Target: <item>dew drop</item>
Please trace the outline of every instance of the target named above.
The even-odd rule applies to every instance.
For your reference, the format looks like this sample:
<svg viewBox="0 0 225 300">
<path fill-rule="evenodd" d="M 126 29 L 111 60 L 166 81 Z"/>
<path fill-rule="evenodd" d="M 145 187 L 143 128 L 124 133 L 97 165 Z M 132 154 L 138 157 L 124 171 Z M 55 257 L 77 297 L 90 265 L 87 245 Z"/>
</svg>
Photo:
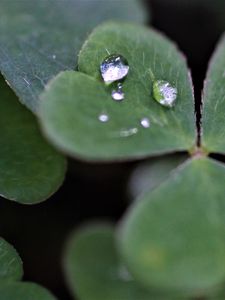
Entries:
<svg viewBox="0 0 225 300">
<path fill-rule="evenodd" d="M 151 127 L 150 126 L 150 120 L 147 118 L 142 118 L 140 122 L 142 126 L 142 127 L 147 128 Z"/>
<path fill-rule="evenodd" d="M 122 90 L 122 85 L 123 84 L 119 83 L 118 84 L 117 90 L 113 90 L 111 94 L 112 98 L 117 101 L 121 101 L 123 100 L 125 96 Z"/>
<path fill-rule="evenodd" d="M 102 63 L 100 67 L 101 74 L 103 79 L 106 84 L 110 84 L 113 82 L 118 81 L 126 77 L 129 71 L 129 66 L 127 60 L 121 55 L 116 54 L 112 54 L 112 55 L 107 56 Z"/>
<path fill-rule="evenodd" d="M 170 108 L 173 107 L 177 98 L 177 88 L 173 86 L 168 82 L 163 80 L 158 80 L 153 83 L 153 95 L 154 99 L 162 105 Z"/>
<path fill-rule="evenodd" d="M 54 55 L 56 54 L 52 55 L 52 58 L 55 60 L 56 59 L 56 55 Z"/>
<path fill-rule="evenodd" d="M 134 135 L 138 133 L 138 129 L 136 128 L 132 128 L 125 130 L 121 130 L 120 135 L 120 137 L 128 137 Z"/>
<path fill-rule="evenodd" d="M 102 123 L 108 122 L 109 118 L 109 116 L 108 115 L 103 113 L 104 114 L 100 114 L 98 118 L 100 120 L 98 121 L 104 122 Z"/>
<path fill-rule="evenodd" d="M 114 90 L 112 92 L 112 98 L 117 101 L 120 101 L 124 99 L 124 93 L 122 91 Z"/>
</svg>

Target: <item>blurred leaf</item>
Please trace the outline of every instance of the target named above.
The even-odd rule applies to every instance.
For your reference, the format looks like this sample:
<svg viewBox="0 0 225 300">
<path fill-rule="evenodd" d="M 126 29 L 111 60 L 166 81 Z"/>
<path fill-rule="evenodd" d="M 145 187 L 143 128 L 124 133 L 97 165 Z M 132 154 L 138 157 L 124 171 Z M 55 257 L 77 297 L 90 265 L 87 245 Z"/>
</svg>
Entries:
<svg viewBox="0 0 225 300">
<path fill-rule="evenodd" d="M 207 295 L 207 291 L 225 283 L 225 241 L 224 237 L 225 221 L 224 183 L 225 171 L 224 165 L 207 158 L 191 159 L 169 179 L 151 192 L 145 194 L 140 202 L 135 203 L 124 219 L 119 230 L 119 248 L 129 270 L 135 278 L 147 287 L 153 287 L 162 290 L 177 290 L 191 296 Z"/>
<path fill-rule="evenodd" d="M 59 187 L 62 183 L 65 175 L 66 166 L 66 162 L 64 157 L 56 152 L 53 148 L 46 143 L 39 131 L 37 123 L 33 115 L 20 104 L 13 93 L 7 86 L 5 82 L 0 77 L 0 88 L 1 92 L 0 97 L 0 195 L 8 199 L 27 204 L 32 204 L 40 202 L 51 196 Z"/>
<path fill-rule="evenodd" d="M 172 155 L 153 158 L 146 162 L 139 164 L 132 174 L 129 181 L 128 190 L 130 195 L 132 199 L 136 199 L 140 195 L 145 192 L 153 189 L 160 185 L 164 181 L 169 177 L 172 172 L 176 171 L 176 167 L 177 168 L 188 158 L 188 154 L 176 154 Z"/>
<path fill-rule="evenodd" d="M 186 150 L 192 148 L 195 143 L 195 127 L 192 88 L 185 61 L 171 42 L 164 37 L 154 31 L 141 26 L 122 23 L 110 23 L 102 25 L 96 29 L 85 43 L 79 57 L 79 68 L 81 72 L 66 71 L 60 74 L 50 83 L 42 96 L 40 115 L 42 126 L 47 137 L 57 146 L 70 155 L 90 160 L 111 160 L 137 158 L 178 150 Z M 110 91 L 100 79 L 99 68 L 101 63 L 107 55 L 107 51 L 111 53 L 118 53 L 122 55 L 128 60 L 130 67 L 130 72 L 124 83 L 125 100 L 119 103 L 112 100 Z M 152 91 L 152 82 L 149 72 L 150 67 L 157 79 L 165 79 L 178 88 L 178 97 L 176 106 L 171 109 L 163 107 L 155 101 L 151 95 Z M 151 124 L 150 128 L 143 128 L 139 122 L 145 117 L 149 118 Z M 105 123 L 100 122 L 98 118 L 101 113 L 106 113 L 109 117 L 109 121 Z"/>
<path fill-rule="evenodd" d="M 212 152 L 225 152 L 225 129 L 224 125 L 225 111 L 224 107 L 225 97 L 225 37 L 224 35 L 214 54 L 210 64 L 205 84 L 204 90 L 203 101 L 202 124 L 202 145 L 207 151 Z"/>
<path fill-rule="evenodd" d="M 115 247 L 114 240 L 114 231 L 112 227 L 108 225 L 94 225 L 81 230 L 74 235 L 69 242 L 65 260 L 65 267 L 70 287 L 74 294 L 78 296 L 78 299 L 87 300 L 152 300 L 163 299 L 169 300 L 168 296 L 165 298 L 159 297 L 147 291 L 143 290 L 140 286 L 135 283 L 133 279 L 119 260 Z"/>
<path fill-rule="evenodd" d="M 0 299 L 3 300 L 56 300 L 56 298 L 48 291 L 42 287 L 36 284 L 32 283 L 9 282 L 7 283 L 0 283 Z"/>
<path fill-rule="evenodd" d="M 19 280 L 22 278 L 23 274 L 23 269 L 22 262 L 16 250 L 15 250 L 13 246 L 12 246 L 2 238 L 0 236 L 0 285 L 3 280 Z M 2 299 L 1 294 L 0 295 L 0 299 Z"/>
<path fill-rule="evenodd" d="M 103 1 L 101 0 L 66 0 L 62 1 L 58 0 L 25 0 L 15 1 L 1 0 L 0 19 L 0 69 L 9 82 L 21 101 L 31 110 L 36 111 L 37 109 L 39 95 L 49 80 L 61 71 L 75 68 L 77 63 L 77 56 L 81 46 L 85 40 L 87 33 L 98 24 L 103 21 L 108 19 L 125 20 L 140 22 L 144 22 L 146 18 L 145 12 L 137 0 L 124 0 L 119 2 L 112 0 Z"/>
</svg>

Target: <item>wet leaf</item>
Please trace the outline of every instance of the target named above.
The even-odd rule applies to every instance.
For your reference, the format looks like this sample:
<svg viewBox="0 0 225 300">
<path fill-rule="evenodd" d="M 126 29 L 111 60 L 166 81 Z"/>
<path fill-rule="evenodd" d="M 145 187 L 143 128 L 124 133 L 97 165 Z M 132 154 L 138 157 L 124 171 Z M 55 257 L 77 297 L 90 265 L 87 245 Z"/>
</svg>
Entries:
<svg viewBox="0 0 225 300">
<path fill-rule="evenodd" d="M 60 149 L 73 156 L 89 160 L 111 160 L 139 158 L 162 153 L 181 150 L 187 150 L 193 147 L 195 143 L 195 127 L 192 88 L 185 61 L 173 44 L 164 37 L 152 30 L 141 26 L 121 23 L 113 23 L 109 22 L 99 27 L 94 31 L 86 42 L 79 56 L 79 72 L 68 71 L 60 74 L 48 85 L 46 90 L 43 94 L 40 111 L 41 124 L 46 135 Z M 112 99 L 110 87 L 106 87 L 100 76 L 100 65 L 107 55 L 107 52 L 121 54 L 128 60 L 130 71 L 123 84 L 125 99 L 119 102 Z M 177 103 L 174 108 L 166 108 L 157 103 L 152 96 L 152 72 L 156 78 L 166 80 L 177 87 L 178 91 Z M 150 126 L 146 128 L 140 124 L 143 118 L 149 118 Z M 103 113 L 108 116 L 108 122 L 98 120 Z"/>
</svg>

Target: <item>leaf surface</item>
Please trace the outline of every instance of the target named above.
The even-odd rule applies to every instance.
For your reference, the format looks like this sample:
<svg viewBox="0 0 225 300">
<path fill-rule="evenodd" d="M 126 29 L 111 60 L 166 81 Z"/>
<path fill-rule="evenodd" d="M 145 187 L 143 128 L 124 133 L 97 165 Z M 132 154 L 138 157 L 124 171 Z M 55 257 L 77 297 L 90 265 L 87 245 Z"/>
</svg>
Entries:
<svg viewBox="0 0 225 300">
<path fill-rule="evenodd" d="M 77 64 L 77 58 L 78 52 L 86 38 L 88 32 L 102 21 L 110 19 L 143 22 L 147 19 L 142 6 L 137 0 L 124 0 L 120 2 L 112 0 L 103 1 L 101 0 L 66 0 L 62 1 L 56 0 L 25 0 L 15 1 L 1 0 L 0 21 L 0 70 L 9 82 L 21 101 L 32 111 L 36 111 L 39 101 L 39 95 L 48 81 L 62 70 L 74 69 Z"/>
<path fill-rule="evenodd" d="M 23 271 L 22 262 L 16 250 L 7 242 L 2 238 L 0 238 L 0 283 L 4 280 L 11 280 L 19 280 L 21 279 L 23 275 Z"/>
<path fill-rule="evenodd" d="M 92 160 L 111 160 L 139 158 L 157 154 L 191 149 L 195 143 L 195 123 L 192 88 L 185 61 L 173 44 L 164 37 L 152 30 L 141 26 L 123 23 L 119 24 L 110 22 L 100 26 L 92 33 L 82 49 L 79 58 L 79 72 L 68 71 L 60 74 L 50 83 L 42 96 L 40 112 L 41 123 L 47 137 L 57 146 L 66 153 L 76 157 Z M 125 99 L 121 102 L 114 101 L 111 96 L 111 87 L 106 87 L 100 76 L 100 65 L 107 55 L 107 52 L 122 55 L 128 60 L 130 71 L 123 84 Z M 165 80 L 176 86 L 178 90 L 177 104 L 171 109 L 163 107 L 153 99 L 152 94 L 153 83 L 150 74 L 150 68 L 156 79 Z M 144 128 L 141 124 L 142 118 L 148 118 L 150 122 L 150 128 Z M 100 122 L 99 118 L 101 114 L 108 114 L 109 122 Z"/>
<path fill-rule="evenodd" d="M 37 203 L 47 199 L 57 190 L 62 183 L 64 179 L 66 168 L 66 161 L 64 157 L 53 149 L 44 139 L 41 134 L 35 117 L 24 107 L 18 102 L 14 94 L 9 88 L 4 81 L 0 77 L 0 167 L 0 195 L 8 199 L 16 201 L 20 203 L 29 204 Z"/>
<path fill-rule="evenodd" d="M 128 189 L 130 195 L 132 199 L 136 199 L 139 195 L 144 193 L 157 187 L 170 176 L 173 171 L 174 173 L 178 167 L 188 158 L 188 154 L 175 154 L 173 155 L 166 156 L 155 158 L 153 158 L 146 162 L 140 163 L 131 175 L 129 182 Z"/>
<path fill-rule="evenodd" d="M 44 288 L 38 285 L 33 283 L 23 282 L 11 282 L 9 283 L 0 283 L 0 294 L 1 300 L 56 300 L 56 298 L 48 291 Z"/>
<path fill-rule="evenodd" d="M 223 165 L 207 158 L 195 159 L 189 161 L 176 173 L 154 190 L 146 193 L 135 203 L 125 217 L 119 228 L 118 234 L 119 248 L 129 270 L 135 279 L 139 281 L 147 287 L 154 287 L 161 290 L 178 291 L 190 296 L 207 295 L 208 290 L 213 289 L 217 286 L 222 285 L 225 279 L 225 245 L 224 236 L 225 220 L 224 183 L 225 169 Z"/>
<path fill-rule="evenodd" d="M 203 99 L 202 122 L 202 146 L 209 152 L 216 152 L 225 153 L 225 129 L 224 125 L 225 111 L 224 107 L 225 103 L 225 34 L 219 44 L 214 54 L 210 63 L 204 89 Z"/>
<path fill-rule="evenodd" d="M 112 227 L 108 225 L 92 225 L 81 230 L 74 235 L 69 242 L 65 260 L 65 267 L 68 280 L 70 287 L 74 294 L 78 296 L 78 299 L 87 300 L 151 300 L 155 299 L 159 300 L 170 299 L 169 297 L 164 298 L 156 295 L 145 290 L 136 283 L 123 265 L 119 258 L 115 247 L 114 238 L 114 231 Z"/>
</svg>

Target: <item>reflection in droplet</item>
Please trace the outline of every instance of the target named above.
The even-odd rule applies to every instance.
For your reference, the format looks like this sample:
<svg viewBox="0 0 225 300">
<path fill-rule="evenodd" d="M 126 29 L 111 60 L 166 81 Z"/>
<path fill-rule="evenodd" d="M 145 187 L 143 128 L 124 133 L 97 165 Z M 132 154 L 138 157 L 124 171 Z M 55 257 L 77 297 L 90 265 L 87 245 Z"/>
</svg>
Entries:
<svg viewBox="0 0 225 300">
<path fill-rule="evenodd" d="M 146 118 L 142 118 L 140 122 L 142 126 L 142 127 L 147 128 L 151 127 L 150 126 L 150 120 L 149 119 L 145 117 Z"/>
<path fill-rule="evenodd" d="M 153 95 L 154 99 L 162 105 L 168 107 L 173 107 L 177 98 L 177 94 L 178 92 L 176 87 L 172 86 L 169 82 L 162 80 L 158 80 L 153 83 Z"/>
<path fill-rule="evenodd" d="M 118 83 L 118 87 L 117 90 L 113 90 L 111 96 L 112 94 L 112 98 L 117 101 L 119 101 L 123 100 L 125 95 L 124 94 L 122 90 L 122 84 L 120 83 Z"/>
<path fill-rule="evenodd" d="M 118 81 L 126 77 L 129 71 L 129 66 L 127 60 L 121 55 L 116 54 L 112 54 L 105 58 L 100 67 L 101 74 L 103 79 L 106 84 L 110 84 L 113 82 Z"/>
<path fill-rule="evenodd" d="M 102 123 L 108 122 L 109 118 L 110 117 L 106 114 L 102 113 L 103 114 L 100 114 L 98 118 L 100 120 L 98 121 L 104 122 Z"/>
</svg>

